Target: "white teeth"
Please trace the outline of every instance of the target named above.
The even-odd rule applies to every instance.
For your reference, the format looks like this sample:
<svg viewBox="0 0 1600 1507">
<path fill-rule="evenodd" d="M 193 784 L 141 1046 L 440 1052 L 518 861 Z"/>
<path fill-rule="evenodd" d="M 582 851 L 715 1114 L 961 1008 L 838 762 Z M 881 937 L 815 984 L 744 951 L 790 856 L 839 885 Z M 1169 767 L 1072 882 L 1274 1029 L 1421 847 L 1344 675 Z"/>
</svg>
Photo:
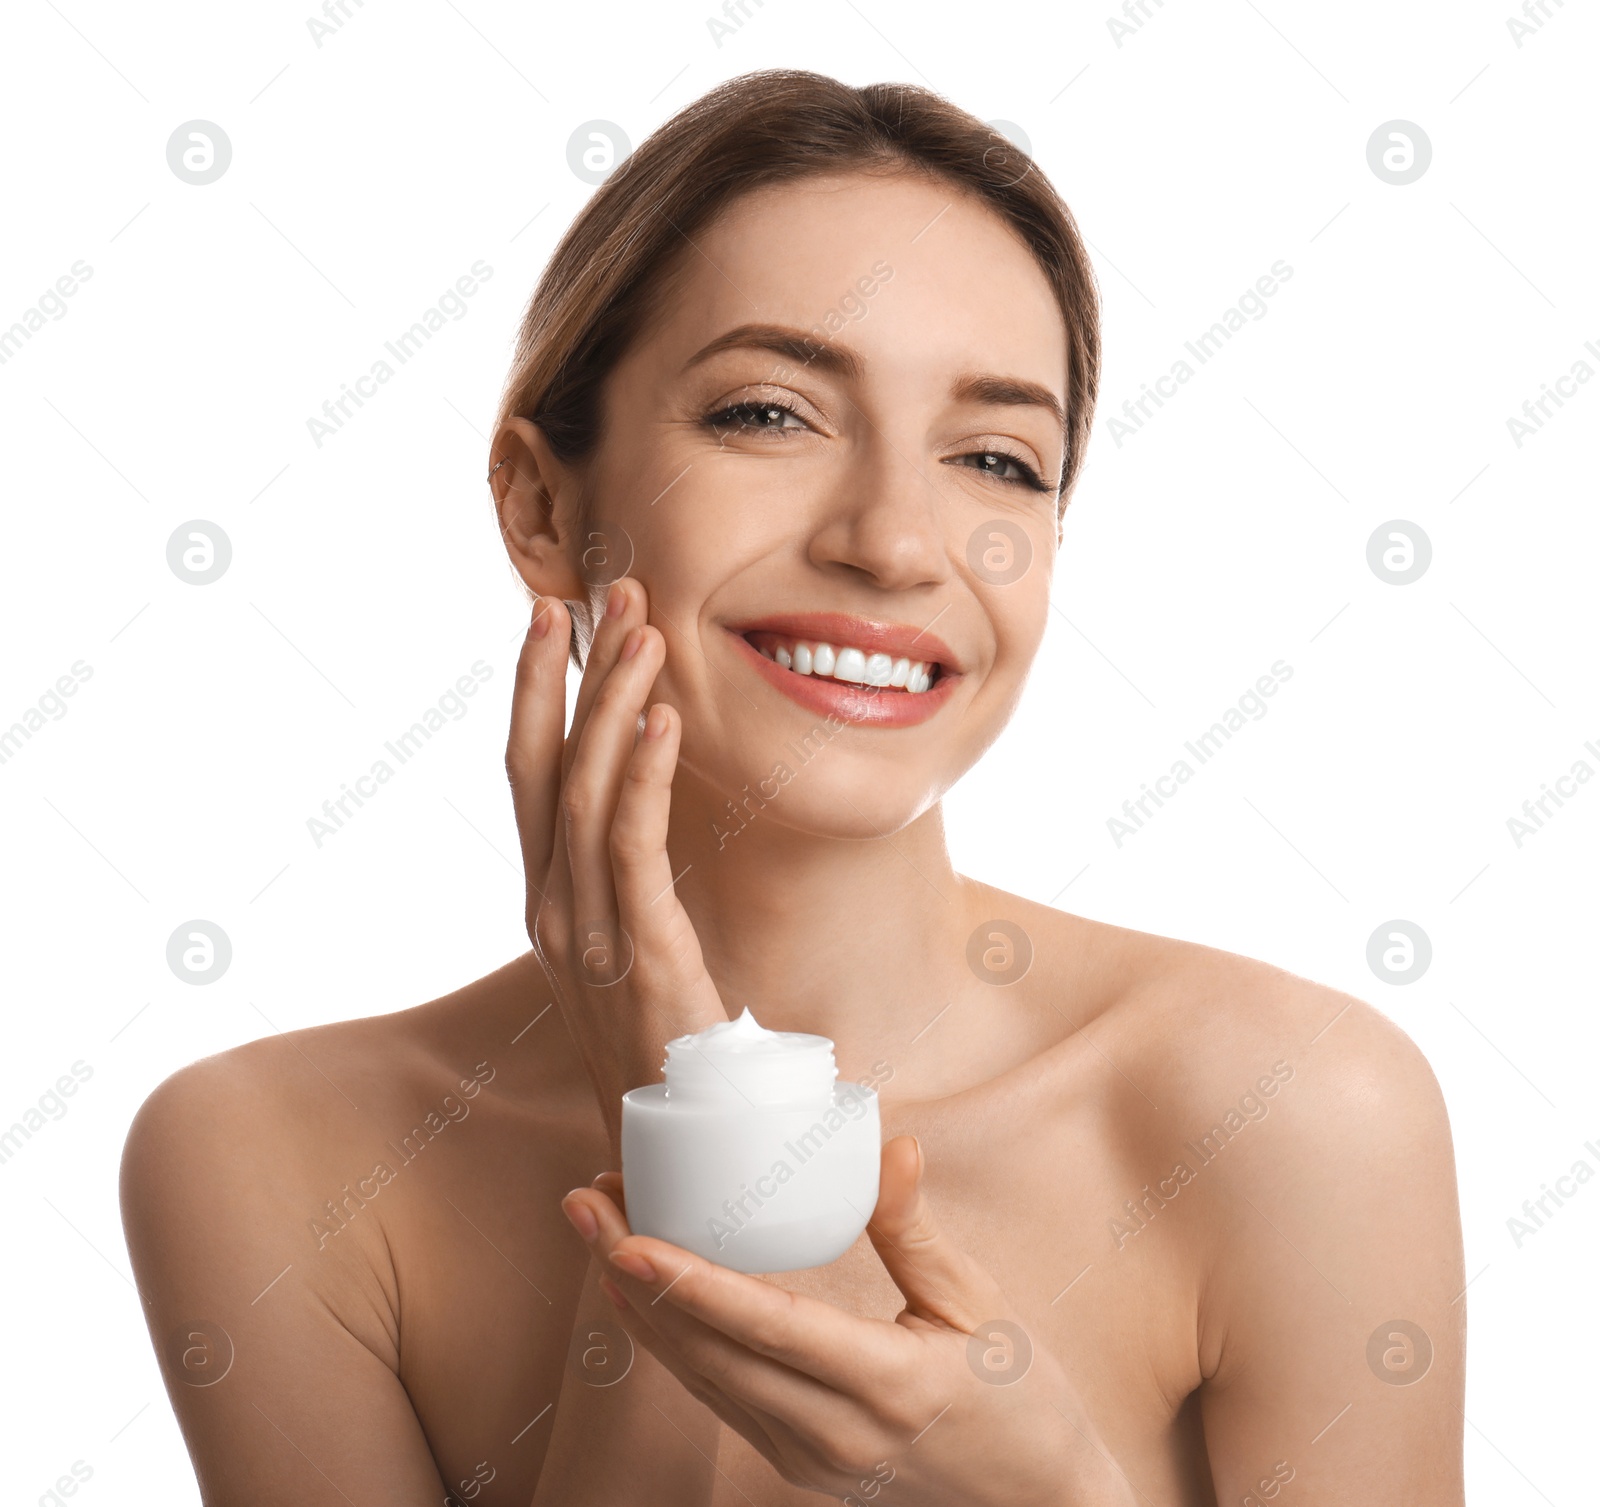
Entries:
<svg viewBox="0 0 1600 1507">
<path fill-rule="evenodd" d="M 834 679 L 860 684 L 867 682 L 867 661 L 864 652 L 856 648 L 844 647 L 837 650 L 833 672 Z"/>
<path fill-rule="evenodd" d="M 865 686 L 901 688 L 912 694 L 926 693 L 934 680 L 930 663 L 849 646 L 837 646 L 826 643 L 795 642 L 791 646 L 779 645 L 761 648 L 759 652 L 782 667 L 802 675 L 818 675 Z"/>
</svg>

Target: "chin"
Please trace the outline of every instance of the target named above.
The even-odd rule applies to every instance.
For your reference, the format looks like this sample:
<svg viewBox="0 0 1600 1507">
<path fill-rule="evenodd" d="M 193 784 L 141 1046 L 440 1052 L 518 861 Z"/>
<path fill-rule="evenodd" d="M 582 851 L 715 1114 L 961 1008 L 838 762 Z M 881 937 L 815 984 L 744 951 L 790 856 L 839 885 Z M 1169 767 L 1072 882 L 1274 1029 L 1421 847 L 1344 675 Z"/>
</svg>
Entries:
<svg viewBox="0 0 1600 1507">
<path fill-rule="evenodd" d="M 814 748 L 808 760 L 797 743 L 795 750 L 782 749 L 736 770 L 695 771 L 711 793 L 713 827 L 722 845 L 764 827 L 827 838 L 861 840 L 885 837 L 906 827 L 938 800 L 941 791 L 913 778 L 903 763 L 874 769 L 880 761 L 868 760 L 837 746 Z"/>
</svg>

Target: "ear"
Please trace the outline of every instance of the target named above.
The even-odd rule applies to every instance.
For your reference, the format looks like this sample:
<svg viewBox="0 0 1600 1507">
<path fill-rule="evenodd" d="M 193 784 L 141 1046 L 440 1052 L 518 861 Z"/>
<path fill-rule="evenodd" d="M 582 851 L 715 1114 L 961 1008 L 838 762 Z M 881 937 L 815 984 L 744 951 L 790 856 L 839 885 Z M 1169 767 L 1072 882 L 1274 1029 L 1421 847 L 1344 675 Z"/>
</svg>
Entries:
<svg viewBox="0 0 1600 1507">
<path fill-rule="evenodd" d="M 577 514 L 579 479 L 573 468 L 557 460 L 539 426 L 524 418 L 514 416 L 500 430 L 490 451 L 490 480 L 502 537 L 512 564 L 527 587 L 536 594 L 566 600 L 584 600 L 588 590 L 570 559 L 570 537 Z"/>
</svg>

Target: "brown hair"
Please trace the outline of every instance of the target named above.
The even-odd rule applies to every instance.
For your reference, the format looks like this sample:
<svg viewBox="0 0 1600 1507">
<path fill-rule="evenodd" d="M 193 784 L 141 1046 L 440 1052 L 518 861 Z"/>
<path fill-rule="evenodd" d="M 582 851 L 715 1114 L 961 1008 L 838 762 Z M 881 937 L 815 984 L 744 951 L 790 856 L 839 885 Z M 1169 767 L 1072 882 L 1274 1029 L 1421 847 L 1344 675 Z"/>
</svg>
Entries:
<svg viewBox="0 0 1600 1507">
<path fill-rule="evenodd" d="M 658 311 L 691 238 L 743 193 L 768 185 L 849 169 L 922 171 L 973 194 L 1011 227 L 1031 250 L 1056 295 L 1068 336 L 1067 444 L 1057 515 L 1064 511 L 1082 467 L 1098 388 L 1100 356 L 1099 305 L 1093 270 L 1070 211 L 1032 158 L 975 117 L 928 90 L 907 84 L 852 86 L 811 71 L 771 68 L 728 79 L 680 111 L 652 133 L 592 195 L 558 244 L 526 308 L 496 418 L 495 436 L 514 415 L 537 423 L 557 457 L 571 463 L 590 457 L 599 439 L 601 388 L 605 378 Z"/>
</svg>

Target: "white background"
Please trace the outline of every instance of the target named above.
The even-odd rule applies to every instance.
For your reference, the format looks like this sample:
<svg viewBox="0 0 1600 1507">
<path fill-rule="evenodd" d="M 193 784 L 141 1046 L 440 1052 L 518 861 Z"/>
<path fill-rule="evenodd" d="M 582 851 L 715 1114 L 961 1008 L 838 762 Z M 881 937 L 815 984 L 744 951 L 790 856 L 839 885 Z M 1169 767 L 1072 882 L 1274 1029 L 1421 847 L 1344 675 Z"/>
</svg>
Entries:
<svg viewBox="0 0 1600 1507">
<path fill-rule="evenodd" d="M 984 119 L 1019 127 L 1091 241 L 1106 303 L 1103 407 L 1056 576 L 1057 613 L 1015 724 L 947 802 L 957 866 L 998 885 L 1101 919 L 1261 957 L 1374 1002 L 1420 1042 L 1444 1087 L 1454 1127 L 1470 1284 L 1467 1474 L 1475 1503 L 1592 1502 L 1599 1186 L 1588 1184 L 1519 1250 L 1506 1221 L 1600 1139 L 1593 954 L 1600 782 L 1588 784 L 1519 849 L 1506 822 L 1600 740 L 1594 653 L 1597 381 L 1518 447 L 1505 422 L 1597 344 L 1594 79 L 1600 16 L 1572 2 L 1516 45 L 1503 4 L 1171 0 L 1118 47 L 1101 4 L 936 7 L 879 0 L 765 5 L 716 45 L 709 2 L 542 8 L 483 0 L 371 0 L 317 47 L 301 7 L 20 0 L 6 9 L 0 328 L 82 258 L 93 276 L 0 370 L 2 727 L 82 659 L 93 677 L 0 771 L 7 1044 L 0 1056 L 0 1127 L 23 1114 L 77 1060 L 94 1075 L 1 1170 L 4 1496 L 30 1503 L 77 1459 L 94 1468 L 85 1500 L 197 1500 L 131 1283 L 115 1193 L 126 1124 L 157 1081 L 194 1058 L 281 1029 L 410 1006 L 456 987 L 525 950 L 519 861 L 501 764 L 511 671 L 526 612 L 502 557 L 483 480 L 488 429 L 520 310 L 558 236 L 592 190 L 567 168 L 567 140 L 585 121 L 614 121 L 634 143 L 721 77 L 782 63 L 861 82 L 923 81 Z M 468 710 L 319 850 L 305 822 L 481 657 L 494 674 Z M 1294 677 L 1226 749 L 1120 848 L 1106 821 L 1280 658 Z M 479 258 L 494 275 L 419 356 L 319 449 L 305 424 Z M 1294 271 L 1256 321 L 1120 447 L 1106 422 L 1280 258 Z M 226 930 L 234 961 L 219 982 L 194 988 L 167 967 L 168 935 L 195 917 Z M 222 526 L 234 549 L 227 574 L 198 588 L 168 568 L 167 538 L 194 518 Z M 165 155 L 175 128 L 201 118 L 227 132 L 233 163 L 208 187 L 179 181 Z M 1419 124 L 1434 148 L 1428 172 L 1398 187 L 1368 168 L 1368 137 L 1394 118 Z M 1426 532 L 1433 563 L 1412 585 L 1386 583 L 1367 564 L 1368 537 L 1392 519 Z M 1408 986 L 1373 974 L 1367 939 L 1397 918 L 1427 933 L 1432 965 Z"/>
</svg>

